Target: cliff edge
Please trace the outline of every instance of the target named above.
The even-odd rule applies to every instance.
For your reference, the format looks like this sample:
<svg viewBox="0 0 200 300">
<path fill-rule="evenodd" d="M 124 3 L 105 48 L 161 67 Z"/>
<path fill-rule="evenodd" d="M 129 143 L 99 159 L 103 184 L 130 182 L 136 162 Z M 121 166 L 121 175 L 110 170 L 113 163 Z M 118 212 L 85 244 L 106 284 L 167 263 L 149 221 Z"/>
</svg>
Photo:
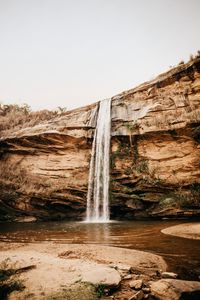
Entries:
<svg viewBox="0 0 200 300">
<path fill-rule="evenodd" d="M 120 219 L 177 217 L 195 217 L 200 215 L 200 57 L 196 58 L 186 64 L 181 64 L 156 78 L 137 87 L 112 97 L 112 114 L 111 163 L 110 202 L 111 218 Z M 99 103 L 95 103 L 91 105 L 70 111 L 60 116 L 55 116 L 34 126 L 21 127 L 17 126 L 10 129 L 0 131 L 0 220 L 15 220 L 25 216 L 30 216 L 37 220 L 58 219 L 83 219 L 85 215 L 89 165 L 92 143 Z"/>
</svg>

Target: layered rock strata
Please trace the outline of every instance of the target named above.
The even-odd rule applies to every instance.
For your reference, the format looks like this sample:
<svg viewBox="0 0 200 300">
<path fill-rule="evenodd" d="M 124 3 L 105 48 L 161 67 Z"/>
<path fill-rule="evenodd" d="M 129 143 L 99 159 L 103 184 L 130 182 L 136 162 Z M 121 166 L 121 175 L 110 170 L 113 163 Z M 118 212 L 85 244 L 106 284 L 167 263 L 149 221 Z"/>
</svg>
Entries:
<svg viewBox="0 0 200 300">
<path fill-rule="evenodd" d="M 112 122 L 111 159 L 110 209 L 112 218 L 119 219 L 174 217 L 188 217 L 200 215 L 200 57 L 186 64 L 183 64 L 134 89 L 122 93 L 112 98 Z M 32 216 L 38 219 L 81 219 L 85 217 L 89 167 L 94 129 L 95 129 L 99 103 L 70 111 L 64 115 L 30 128 L 1 132 L 0 147 L 0 220 L 12 220 L 22 216 Z"/>
</svg>

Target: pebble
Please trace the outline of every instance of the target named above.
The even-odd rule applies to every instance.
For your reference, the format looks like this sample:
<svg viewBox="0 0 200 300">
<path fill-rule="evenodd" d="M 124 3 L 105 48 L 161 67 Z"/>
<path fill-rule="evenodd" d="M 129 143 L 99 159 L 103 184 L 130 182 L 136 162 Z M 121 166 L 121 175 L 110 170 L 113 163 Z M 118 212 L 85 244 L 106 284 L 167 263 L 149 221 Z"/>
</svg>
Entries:
<svg viewBox="0 0 200 300">
<path fill-rule="evenodd" d="M 122 278 L 125 280 L 132 279 L 132 275 L 130 274 L 126 275 Z"/>
<path fill-rule="evenodd" d="M 178 276 L 178 274 L 171 272 L 164 272 L 162 273 L 161 274 L 162 279 L 163 278 L 167 278 L 176 279 Z"/>
</svg>

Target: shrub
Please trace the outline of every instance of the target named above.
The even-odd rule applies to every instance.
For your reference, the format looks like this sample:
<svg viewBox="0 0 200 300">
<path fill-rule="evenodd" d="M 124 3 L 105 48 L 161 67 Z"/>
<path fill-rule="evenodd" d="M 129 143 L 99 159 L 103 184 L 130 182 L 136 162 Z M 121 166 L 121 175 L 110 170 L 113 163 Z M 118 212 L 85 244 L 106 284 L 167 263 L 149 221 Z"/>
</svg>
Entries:
<svg viewBox="0 0 200 300">
<path fill-rule="evenodd" d="M 105 293 L 105 289 L 108 287 L 104 284 L 101 284 L 97 285 L 96 289 L 97 297 L 101 298 L 104 294 Z"/>
<path fill-rule="evenodd" d="M 165 197 L 160 199 L 160 200 L 159 204 L 163 207 L 170 207 L 168 206 L 172 207 L 176 205 L 176 201 L 175 199 L 170 197 L 171 196 L 167 197 L 167 196 Z"/>
<path fill-rule="evenodd" d="M 127 167 L 124 171 L 125 176 L 126 175 L 128 175 L 132 174 L 132 169 L 129 167 Z"/>
<path fill-rule="evenodd" d="M 200 198 L 200 183 L 196 182 L 193 182 L 190 187 L 190 190 L 193 196 L 196 196 Z"/>
<path fill-rule="evenodd" d="M 160 205 L 166 205 L 180 207 L 199 207 L 200 203 L 200 183 L 196 182 L 193 182 L 189 187 L 189 189 L 184 191 L 181 190 L 181 189 L 169 194 L 167 199 L 161 199 Z"/>
<path fill-rule="evenodd" d="M 25 288 L 21 281 L 17 280 L 13 278 L 13 275 L 15 275 L 19 269 L 16 269 L 16 266 L 11 264 L 11 262 L 8 258 L 1 262 L 0 267 L 0 299 L 5 300 L 6 300 L 9 294 L 14 291 L 20 291 L 24 289 Z"/>
<path fill-rule="evenodd" d="M 148 165 L 148 161 L 146 160 L 142 160 L 138 162 L 137 163 L 135 167 L 136 171 L 140 173 L 148 173 L 149 171 Z"/>
<path fill-rule="evenodd" d="M 190 57 L 190 61 L 193 61 L 194 59 L 194 57 L 191 53 Z"/>
<path fill-rule="evenodd" d="M 133 145 L 132 140 L 132 134 L 135 130 L 138 134 L 138 131 L 140 127 L 138 123 L 136 122 L 138 121 L 134 121 L 126 123 L 123 125 L 128 129 L 129 133 L 130 148 L 131 146 L 131 149 Z"/>
<path fill-rule="evenodd" d="M 12 292 L 15 291 L 21 291 L 25 288 L 23 284 L 19 281 L 9 282 L 2 283 L 0 279 L 0 299 L 5 300 L 7 300 L 8 295 Z"/>
<path fill-rule="evenodd" d="M 193 137 L 196 142 L 200 143 L 200 126 L 199 126 L 194 130 L 193 135 Z"/>
</svg>

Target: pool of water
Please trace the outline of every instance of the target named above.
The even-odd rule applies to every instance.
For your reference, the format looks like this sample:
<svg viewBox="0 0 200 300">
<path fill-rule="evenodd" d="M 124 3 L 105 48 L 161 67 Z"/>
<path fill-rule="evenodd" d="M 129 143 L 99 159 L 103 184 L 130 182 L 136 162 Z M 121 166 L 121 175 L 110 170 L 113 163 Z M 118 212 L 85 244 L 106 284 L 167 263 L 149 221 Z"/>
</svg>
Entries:
<svg viewBox="0 0 200 300">
<path fill-rule="evenodd" d="M 161 233 L 161 230 L 167 227 L 184 223 L 184 221 L 178 221 L 164 220 L 162 221 L 149 221 L 113 222 L 96 224 L 94 223 L 90 224 L 81 222 L 56 222 L 34 223 L 0 223 L 0 241 L 13 242 L 41 242 L 52 241 L 61 243 L 92 244 L 108 245 L 118 247 L 141 250 L 161 255 L 167 262 L 169 271 L 177 272 L 181 278 L 188 279 L 197 279 L 200 274 L 200 241 L 171 236 Z"/>
</svg>

